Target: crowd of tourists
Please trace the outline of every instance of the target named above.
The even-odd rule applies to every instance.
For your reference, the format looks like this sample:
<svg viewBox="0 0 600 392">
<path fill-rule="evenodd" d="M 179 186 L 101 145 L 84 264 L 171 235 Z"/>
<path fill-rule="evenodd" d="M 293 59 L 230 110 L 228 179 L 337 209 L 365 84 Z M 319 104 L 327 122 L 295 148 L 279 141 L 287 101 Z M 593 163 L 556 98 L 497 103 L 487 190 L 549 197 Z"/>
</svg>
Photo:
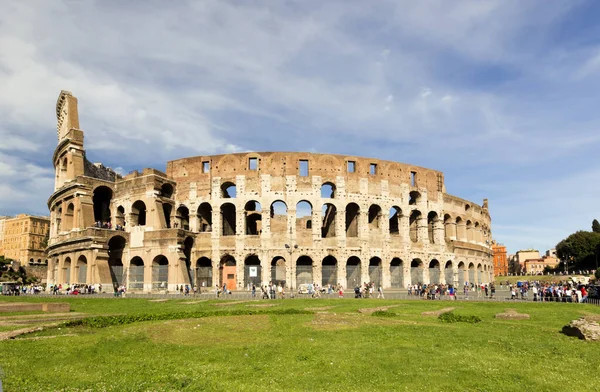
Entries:
<svg viewBox="0 0 600 392">
<path fill-rule="evenodd" d="M 24 285 L 16 283 L 4 283 L 0 282 L 0 295 L 15 296 L 23 295 L 28 294 L 39 294 L 44 288 L 40 285 L 33 285 L 35 284 Z"/>
<path fill-rule="evenodd" d="M 596 289 L 588 285 L 578 284 L 566 281 L 554 282 L 526 281 L 513 284 L 506 282 L 511 295 L 510 299 L 517 299 L 528 300 L 530 292 L 534 301 L 551 302 L 573 302 L 582 303 L 587 302 L 589 295 L 596 295 Z"/>
<path fill-rule="evenodd" d="M 70 295 L 89 294 L 102 293 L 103 288 L 101 284 L 68 284 L 68 283 L 64 285 L 60 284 L 50 285 L 48 290 L 54 295 L 64 295 L 62 294 Z"/>
<path fill-rule="evenodd" d="M 105 222 L 99 221 L 95 222 L 94 228 L 95 227 L 97 228 L 110 229 L 108 230 L 113 229 L 112 223 L 109 221 Z M 114 228 L 116 230 L 120 231 L 124 231 L 125 229 L 124 225 L 117 224 Z"/>
</svg>

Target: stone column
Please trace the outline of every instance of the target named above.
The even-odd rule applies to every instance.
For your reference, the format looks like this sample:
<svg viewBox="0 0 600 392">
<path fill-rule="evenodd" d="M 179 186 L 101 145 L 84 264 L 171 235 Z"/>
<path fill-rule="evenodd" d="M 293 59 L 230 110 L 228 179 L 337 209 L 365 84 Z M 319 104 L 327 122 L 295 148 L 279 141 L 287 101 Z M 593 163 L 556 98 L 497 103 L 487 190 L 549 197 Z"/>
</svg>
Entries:
<svg viewBox="0 0 600 392">
<path fill-rule="evenodd" d="M 434 224 L 434 242 L 441 245 L 445 244 L 445 234 L 444 225 L 442 221 L 441 220 L 437 220 Z"/>
<path fill-rule="evenodd" d="M 410 242 L 410 219 L 409 215 L 404 215 L 403 213 L 403 215 L 399 217 L 399 233 L 402 241 L 405 242 Z"/>
<path fill-rule="evenodd" d="M 460 241 L 466 242 L 467 240 L 466 223 L 463 221 L 461 221 L 455 225 L 457 225 L 457 239 Z"/>
<path fill-rule="evenodd" d="M 418 241 L 416 242 L 419 242 L 423 244 L 429 244 L 428 226 L 427 222 L 427 218 L 422 215 L 418 218 L 417 222 L 417 226 L 418 234 L 417 233 Z"/>
<path fill-rule="evenodd" d="M 457 227 L 456 222 L 448 222 L 444 224 L 445 226 L 445 237 L 451 240 L 456 240 L 457 238 Z"/>
</svg>

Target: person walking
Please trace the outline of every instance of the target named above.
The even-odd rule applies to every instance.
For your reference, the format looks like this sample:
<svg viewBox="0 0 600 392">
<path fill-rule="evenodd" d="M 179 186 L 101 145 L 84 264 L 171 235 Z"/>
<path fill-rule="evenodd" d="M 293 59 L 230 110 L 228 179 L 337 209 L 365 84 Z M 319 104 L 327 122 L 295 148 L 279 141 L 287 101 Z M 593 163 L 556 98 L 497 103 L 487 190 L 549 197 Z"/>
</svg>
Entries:
<svg viewBox="0 0 600 392">
<path fill-rule="evenodd" d="M 379 298 L 384 299 L 384 295 L 382 286 L 380 285 L 382 284 L 379 284 L 378 289 L 378 294 L 377 298 Z"/>
</svg>

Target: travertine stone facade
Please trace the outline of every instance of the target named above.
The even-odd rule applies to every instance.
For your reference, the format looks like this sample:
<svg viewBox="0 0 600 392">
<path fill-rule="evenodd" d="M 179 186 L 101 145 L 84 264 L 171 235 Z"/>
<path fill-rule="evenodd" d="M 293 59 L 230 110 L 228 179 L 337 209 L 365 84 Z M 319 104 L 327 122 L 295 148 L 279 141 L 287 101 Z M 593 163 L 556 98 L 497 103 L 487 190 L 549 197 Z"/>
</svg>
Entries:
<svg viewBox="0 0 600 392">
<path fill-rule="evenodd" d="M 59 101 L 59 143 L 54 155 L 54 163 L 57 170 L 55 192 L 49 199 L 52 223 L 49 251 L 51 265 L 48 276 L 49 283 L 97 283 L 128 286 L 130 290 L 147 291 L 171 290 L 182 284 L 212 287 L 225 284 L 232 290 L 276 280 L 294 289 L 301 283 L 338 284 L 348 288 L 370 280 L 388 287 L 402 288 L 412 283 L 442 283 L 487 282 L 493 279 L 490 221 L 487 201 L 480 205 L 446 194 L 442 172 L 400 163 L 352 156 L 290 152 L 244 153 L 186 158 L 168 162 L 166 173 L 151 169 L 113 177 L 85 171 L 86 163 L 82 131 L 78 130 L 77 101 L 70 93 L 62 92 Z M 110 222 L 111 228 L 98 228 L 106 223 Z"/>
</svg>

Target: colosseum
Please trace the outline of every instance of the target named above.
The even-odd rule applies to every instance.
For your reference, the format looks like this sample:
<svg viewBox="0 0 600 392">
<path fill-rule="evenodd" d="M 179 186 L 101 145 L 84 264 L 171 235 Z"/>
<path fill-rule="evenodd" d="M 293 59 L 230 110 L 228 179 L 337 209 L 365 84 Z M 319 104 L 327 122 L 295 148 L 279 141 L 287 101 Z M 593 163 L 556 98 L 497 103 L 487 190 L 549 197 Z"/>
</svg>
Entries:
<svg viewBox="0 0 600 392">
<path fill-rule="evenodd" d="M 83 131 L 79 129 L 77 99 L 69 92 L 62 91 L 56 104 L 58 143 L 52 158 L 56 173 L 54 192 L 47 201 L 51 215 L 48 284 L 101 284 L 108 287 L 125 285 L 130 292 L 165 292 L 183 284 L 202 289 L 225 285 L 231 290 L 245 289 L 250 284 L 281 283 L 293 290 L 303 283 L 339 284 L 348 289 L 370 280 L 387 288 L 404 288 L 417 282 L 462 285 L 466 282 L 485 283 L 493 279 L 491 255 L 491 222 L 486 199 L 481 206 L 446 193 L 442 172 L 406 164 L 363 157 L 295 152 L 254 152 L 184 158 L 167 162 L 166 171 L 146 169 L 121 176 L 110 169 L 86 160 Z"/>
</svg>

